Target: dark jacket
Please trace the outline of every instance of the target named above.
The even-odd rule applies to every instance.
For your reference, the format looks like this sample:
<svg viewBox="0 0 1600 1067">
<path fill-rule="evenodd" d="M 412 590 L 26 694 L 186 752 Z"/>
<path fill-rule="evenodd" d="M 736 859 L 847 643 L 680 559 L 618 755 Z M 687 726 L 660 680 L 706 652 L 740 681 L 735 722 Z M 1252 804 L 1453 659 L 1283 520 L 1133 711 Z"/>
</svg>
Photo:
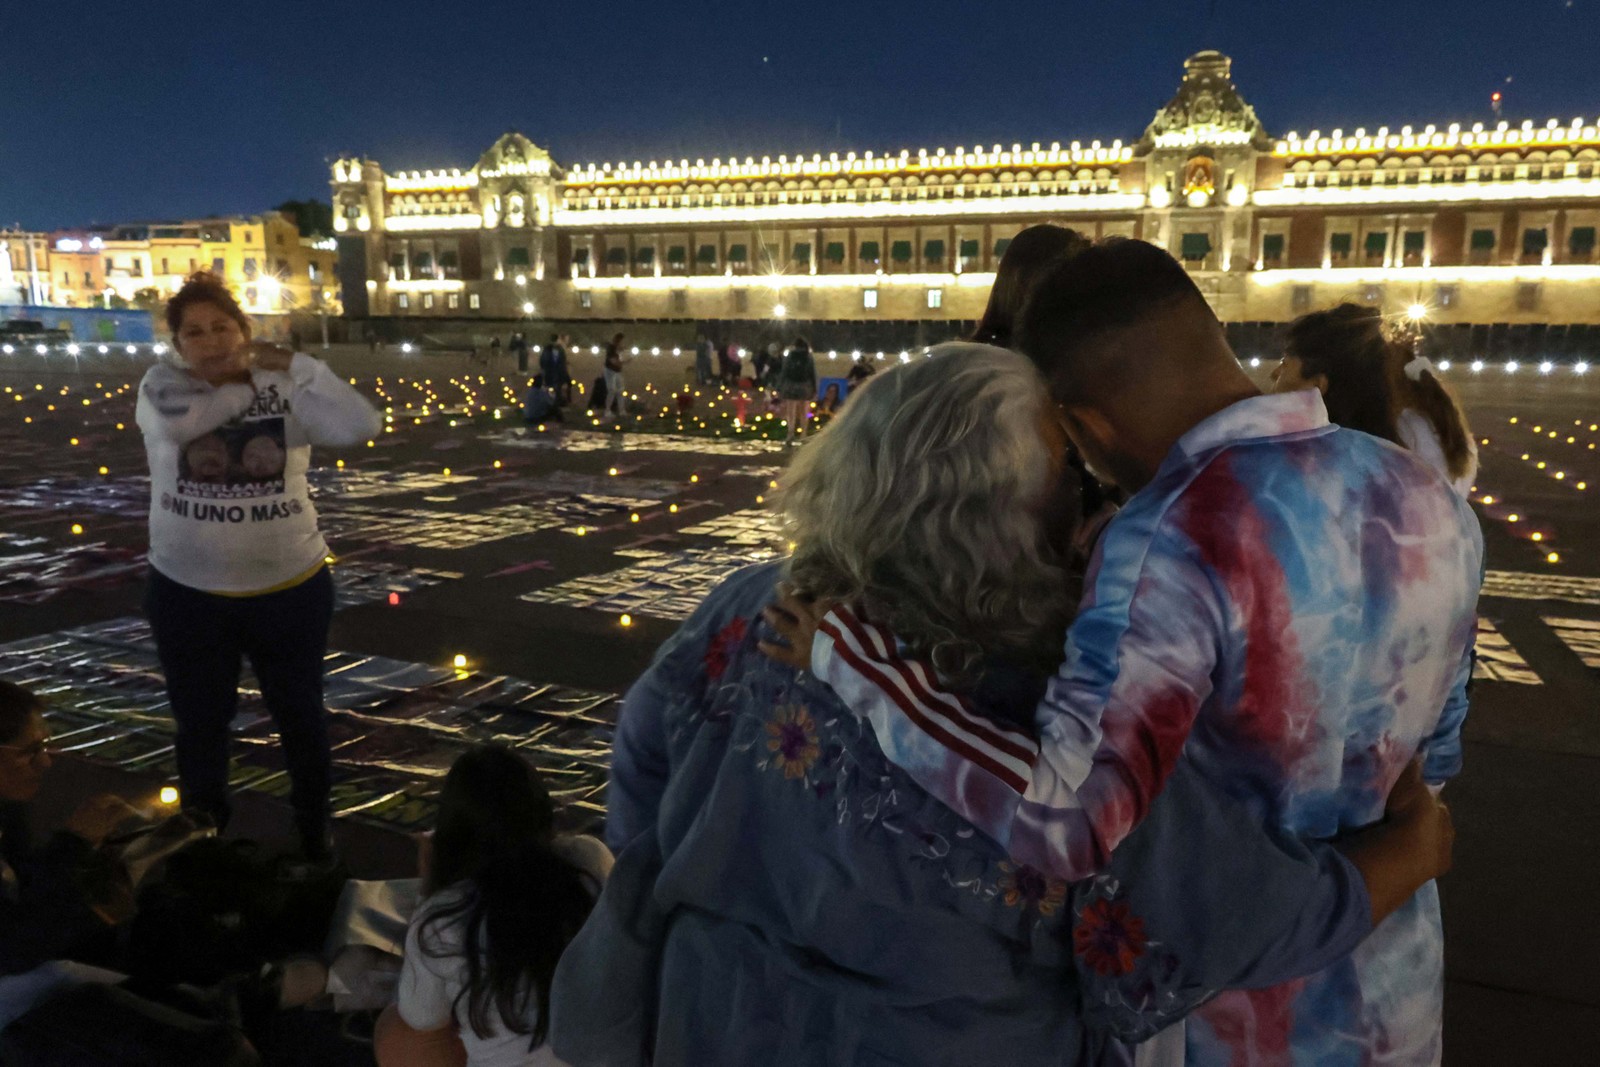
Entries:
<svg viewBox="0 0 1600 1067">
<path fill-rule="evenodd" d="M 0 890 L 0 974 L 20 974 L 53 959 L 83 959 L 100 955 L 88 946 L 108 932 L 110 926 L 94 912 L 94 903 L 120 875 L 115 862 L 99 853 L 84 839 L 66 832 L 57 833 L 41 846 L 35 846 L 28 829 L 25 809 L 20 805 L 5 805 L 0 808 L 0 860 L 6 868 Z"/>
</svg>

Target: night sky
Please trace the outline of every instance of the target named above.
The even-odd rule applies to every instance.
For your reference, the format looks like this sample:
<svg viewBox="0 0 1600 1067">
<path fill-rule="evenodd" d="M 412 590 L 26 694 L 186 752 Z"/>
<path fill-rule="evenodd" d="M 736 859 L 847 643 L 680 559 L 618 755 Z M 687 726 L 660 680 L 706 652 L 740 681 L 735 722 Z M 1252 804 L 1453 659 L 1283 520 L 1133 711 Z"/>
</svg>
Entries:
<svg viewBox="0 0 1600 1067">
<path fill-rule="evenodd" d="M 0 3 L 0 224 L 42 229 L 106 222 L 259 211 L 290 198 L 328 197 L 328 160 L 342 153 L 366 153 L 390 169 L 469 165 L 502 131 L 518 128 L 564 163 L 1044 142 L 1136 137 L 1177 84 L 1184 56 L 1210 46 L 1233 55 L 1235 80 L 1272 132 L 1493 120 L 1488 96 L 1503 89 L 1507 120 L 1600 115 L 1600 0 L 1456 0 L 1452 2 L 1242 2 L 1234 0 L 1005 3 L 998 0 L 673 3 L 394 0 L 256 3 L 33 3 Z"/>
</svg>

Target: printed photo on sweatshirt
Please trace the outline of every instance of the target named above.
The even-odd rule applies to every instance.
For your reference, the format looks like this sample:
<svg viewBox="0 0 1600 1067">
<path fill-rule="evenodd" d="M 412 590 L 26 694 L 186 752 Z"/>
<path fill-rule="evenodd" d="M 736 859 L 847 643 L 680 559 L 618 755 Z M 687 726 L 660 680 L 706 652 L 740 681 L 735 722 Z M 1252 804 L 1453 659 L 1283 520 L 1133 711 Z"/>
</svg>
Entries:
<svg viewBox="0 0 1600 1067">
<path fill-rule="evenodd" d="M 285 425 L 288 403 L 274 384 L 263 389 L 242 416 L 185 444 L 179 452 L 178 495 L 202 499 L 246 499 L 281 495 L 285 492 L 284 473 L 287 454 Z"/>
</svg>

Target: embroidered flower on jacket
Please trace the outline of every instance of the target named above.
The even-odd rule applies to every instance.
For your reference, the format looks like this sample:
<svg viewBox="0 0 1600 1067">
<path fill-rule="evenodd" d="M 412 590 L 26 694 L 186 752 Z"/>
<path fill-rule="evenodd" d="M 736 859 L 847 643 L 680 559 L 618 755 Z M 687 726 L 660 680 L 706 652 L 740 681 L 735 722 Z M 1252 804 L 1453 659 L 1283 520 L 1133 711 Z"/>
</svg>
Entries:
<svg viewBox="0 0 1600 1067">
<path fill-rule="evenodd" d="M 734 653 L 745 638 L 748 627 L 747 621 L 741 617 L 733 620 L 716 633 L 712 639 L 705 655 L 705 665 L 708 678 L 713 681 L 719 680 L 725 672 L 731 661 Z"/>
<path fill-rule="evenodd" d="M 1015 865 L 1009 862 L 1001 862 L 1000 867 L 1003 873 L 999 883 L 999 890 L 1007 907 L 1034 906 L 1043 917 L 1054 913 L 1066 899 L 1067 886 L 1064 881 L 1049 878 L 1042 872 L 1026 864 Z"/>
<path fill-rule="evenodd" d="M 781 768 L 786 779 L 803 778 L 821 754 L 814 719 L 804 705 L 791 705 L 778 708 L 776 719 L 765 724 L 768 737 L 767 747 L 774 755 L 774 765 Z"/>
<path fill-rule="evenodd" d="M 1074 930 L 1074 950 L 1092 970 L 1103 976 L 1127 974 L 1146 950 L 1147 942 L 1142 919 L 1131 914 L 1126 903 L 1101 899 L 1093 902 L 1084 909 Z"/>
</svg>

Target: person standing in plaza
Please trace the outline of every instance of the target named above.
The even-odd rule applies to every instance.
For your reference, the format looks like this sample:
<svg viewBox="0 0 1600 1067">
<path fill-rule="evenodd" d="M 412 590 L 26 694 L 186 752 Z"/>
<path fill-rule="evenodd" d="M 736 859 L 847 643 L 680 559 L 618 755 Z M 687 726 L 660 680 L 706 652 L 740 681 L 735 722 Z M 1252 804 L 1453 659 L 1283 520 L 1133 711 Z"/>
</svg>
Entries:
<svg viewBox="0 0 1600 1067">
<path fill-rule="evenodd" d="M 775 378 L 786 426 L 785 446 L 792 446 L 798 433 L 803 432 L 805 419 L 811 402 L 817 394 L 817 378 L 814 359 L 807 339 L 801 336 L 787 353 L 783 355 L 776 369 L 770 375 Z"/>
<path fill-rule="evenodd" d="M 606 346 L 603 372 L 607 394 L 603 412 L 614 413 L 618 420 L 626 416 L 626 407 L 624 391 L 625 387 L 623 373 L 625 362 L 620 349 L 625 335 L 619 331 Z"/>
<path fill-rule="evenodd" d="M 564 405 L 571 403 L 571 381 L 564 335 L 552 334 L 540 354 L 539 367 L 545 388 L 549 390 L 559 404 Z"/>
<path fill-rule="evenodd" d="M 739 373 L 739 360 L 736 346 L 731 342 L 720 345 L 717 350 L 718 376 L 724 386 L 737 385 Z"/>
<path fill-rule="evenodd" d="M 713 357 L 714 349 L 712 343 L 703 333 L 696 337 L 695 360 L 695 372 L 697 385 L 707 386 L 713 380 Z"/>
<path fill-rule="evenodd" d="M 311 445 L 350 446 L 372 438 L 382 429 L 382 415 L 319 359 L 253 339 L 250 321 L 224 283 L 204 271 L 190 277 L 165 307 L 176 359 L 153 366 L 140 384 L 135 418 L 144 435 L 151 478 L 149 581 L 145 602 L 177 727 L 176 752 L 182 804 L 227 825 L 229 727 L 237 705 L 242 658 L 248 657 L 285 752 L 297 831 L 308 859 L 329 859 L 330 757 L 322 696 L 322 666 L 335 596 L 328 555 L 306 480 Z"/>
<path fill-rule="evenodd" d="M 521 331 L 517 331 L 512 334 L 510 348 L 517 361 L 517 369 L 519 374 L 526 374 L 528 367 L 529 347 L 525 336 Z"/>
</svg>

